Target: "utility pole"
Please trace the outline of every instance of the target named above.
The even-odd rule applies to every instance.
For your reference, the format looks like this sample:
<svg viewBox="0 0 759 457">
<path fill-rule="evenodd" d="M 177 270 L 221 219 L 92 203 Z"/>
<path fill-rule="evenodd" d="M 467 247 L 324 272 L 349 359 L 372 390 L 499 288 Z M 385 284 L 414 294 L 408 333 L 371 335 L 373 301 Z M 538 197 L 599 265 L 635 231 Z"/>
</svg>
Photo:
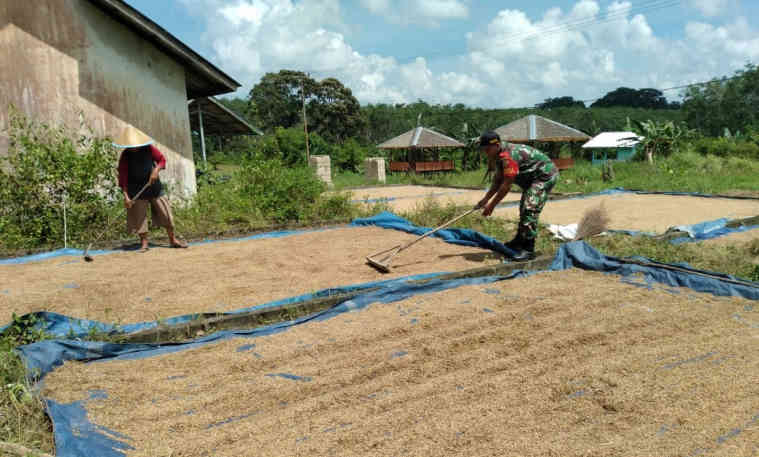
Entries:
<svg viewBox="0 0 759 457">
<path fill-rule="evenodd" d="M 304 80 L 302 77 L 301 82 L 301 88 L 302 110 L 302 114 L 304 126 L 304 130 L 306 143 L 307 163 L 310 159 L 310 150 L 308 129 L 306 113 L 305 96 L 304 84 Z"/>
</svg>

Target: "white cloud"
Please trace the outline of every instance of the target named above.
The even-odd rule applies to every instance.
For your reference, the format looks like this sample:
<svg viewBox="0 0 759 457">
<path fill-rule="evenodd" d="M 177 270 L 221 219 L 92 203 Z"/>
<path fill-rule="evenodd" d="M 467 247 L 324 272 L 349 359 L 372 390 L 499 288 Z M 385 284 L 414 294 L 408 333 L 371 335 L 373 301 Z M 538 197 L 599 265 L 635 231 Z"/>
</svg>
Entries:
<svg viewBox="0 0 759 457">
<path fill-rule="evenodd" d="M 700 11 L 705 17 L 712 17 L 724 14 L 728 8 L 730 0 L 688 0 L 687 3 L 692 7 Z"/>
<path fill-rule="evenodd" d="M 246 93 L 264 73 L 288 69 L 310 71 L 315 78 L 336 77 L 346 85 L 362 103 L 402 103 L 421 99 L 433 103 L 463 103 L 479 106 L 528 106 L 550 97 L 571 95 L 578 99 L 594 98 L 622 85 L 632 87 L 669 87 L 731 73 L 749 60 L 759 61 L 759 34 L 745 18 L 721 26 L 699 22 L 683 24 L 685 37 L 681 40 L 668 39 L 657 34 L 644 15 L 632 15 L 630 1 L 614 1 L 603 10 L 595 0 L 579 0 L 568 11 L 553 7 L 536 19 L 516 9 L 503 9 L 487 23 L 472 22 L 474 29 L 466 35 L 467 53 L 441 61 L 430 61 L 422 56 L 404 64 L 391 56 L 359 53 L 349 42 L 339 0 L 180 0 L 200 14 L 208 14 L 206 38 L 220 67 L 244 83 Z M 599 18 L 614 11 L 614 19 L 583 27 L 567 28 L 565 24 Z M 391 0 L 362 0 L 365 7 L 383 11 Z"/>
<path fill-rule="evenodd" d="M 392 23 L 405 24 L 420 24 L 430 26 L 437 26 L 439 20 L 465 19 L 469 16 L 468 0 L 360 0 L 361 5 L 374 14 L 380 15 Z"/>
</svg>

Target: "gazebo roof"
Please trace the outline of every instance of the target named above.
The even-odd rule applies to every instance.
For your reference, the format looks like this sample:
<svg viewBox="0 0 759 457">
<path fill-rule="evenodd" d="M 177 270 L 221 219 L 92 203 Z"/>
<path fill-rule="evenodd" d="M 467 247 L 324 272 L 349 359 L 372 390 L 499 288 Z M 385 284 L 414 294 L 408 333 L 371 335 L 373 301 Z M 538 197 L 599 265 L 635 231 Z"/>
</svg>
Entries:
<svg viewBox="0 0 759 457">
<path fill-rule="evenodd" d="M 397 149 L 420 148 L 456 148 L 465 147 L 464 144 L 443 134 L 424 127 L 417 127 L 386 141 L 376 146 L 380 149 Z"/>
<path fill-rule="evenodd" d="M 527 142 L 531 141 L 546 142 L 576 142 L 589 140 L 590 136 L 576 129 L 538 115 L 529 115 L 502 126 L 494 130 L 501 136 L 501 140 L 515 142 Z"/>
</svg>

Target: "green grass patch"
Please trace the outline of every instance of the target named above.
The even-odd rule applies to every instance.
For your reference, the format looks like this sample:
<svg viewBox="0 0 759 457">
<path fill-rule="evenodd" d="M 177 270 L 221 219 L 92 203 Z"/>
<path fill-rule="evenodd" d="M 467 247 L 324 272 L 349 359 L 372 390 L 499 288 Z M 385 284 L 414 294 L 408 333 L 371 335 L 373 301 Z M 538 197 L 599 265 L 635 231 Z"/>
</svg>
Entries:
<svg viewBox="0 0 759 457">
<path fill-rule="evenodd" d="M 419 174 L 407 173 L 390 173 L 386 174 L 386 183 L 380 183 L 376 181 L 366 179 L 362 174 L 350 173 L 338 173 L 333 178 L 333 183 L 336 190 L 339 190 L 362 187 L 405 184 L 406 185 L 420 185 L 473 187 L 485 189 L 488 185 L 483 179 L 485 170 L 473 170 L 475 171 L 440 173 Z"/>
<path fill-rule="evenodd" d="M 759 171 L 759 161 L 740 157 L 729 157 L 725 158 L 711 155 L 703 156 L 693 151 L 675 152 L 669 157 L 657 159 L 653 165 L 636 161 L 613 163 L 614 179 L 609 181 L 602 180 L 602 167 L 592 165 L 586 161 L 577 161 L 572 169 L 563 171 L 554 192 L 578 192 L 585 193 L 596 192 L 613 187 L 620 187 L 653 191 L 674 191 L 716 194 L 737 190 L 752 191 L 759 191 L 759 180 L 755 179 Z"/>
<path fill-rule="evenodd" d="M 45 412 L 43 400 L 27 378 L 24 365 L 15 350 L 17 346 L 48 338 L 44 333 L 31 329 L 35 323 L 34 318 L 23 318 L 14 316 L 13 322 L 0 337 L 0 440 L 21 445 L 28 448 L 50 453 L 54 452 L 52 425 Z"/>
<path fill-rule="evenodd" d="M 573 168 L 562 171 L 554 192 L 567 193 L 591 193 L 615 187 L 653 191 L 668 191 L 695 192 L 716 194 L 737 191 L 759 192 L 759 180 L 755 179 L 759 171 L 759 160 L 734 156 L 728 157 L 721 157 L 714 155 L 702 155 L 691 149 L 674 153 L 668 157 L 658 157 L 653 165 L 638 161 L 619 162 L 613 163 L 614 178 L 610 180 L 603 179 L 601 166 L 595 166 L 585 160 L 576 160 Z M 452 186 L 473 187 L 485 189 L 489 184 L 483 181 L 485 169 L 471 171 L 420 175 L 401 173 L 388 174 L 387 184 L 420 184 L 440 186 Z M 374 185 L 378 183 L 366 181 L 361 174 L 337 174 L 334 179 L 337 189 Z"/>
</svg>

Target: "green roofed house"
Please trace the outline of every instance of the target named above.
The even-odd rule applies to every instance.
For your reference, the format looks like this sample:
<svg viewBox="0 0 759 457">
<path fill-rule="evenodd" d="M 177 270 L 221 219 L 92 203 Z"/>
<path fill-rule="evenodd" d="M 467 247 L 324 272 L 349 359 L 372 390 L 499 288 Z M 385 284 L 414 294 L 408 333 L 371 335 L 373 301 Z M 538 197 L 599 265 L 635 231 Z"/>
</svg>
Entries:
<svg viewBox="0 0 759 457">
<path fill-rule="evenodd" d="M 643 138 L 632 132 L 627 131 L 625 132 L 604 132 L 594 137 L 582 146 L 583 149 L 592 149 L 592 164 L 597 165 L 602 164 L 608 160 L 621 161 L 631 160 L 637 151 L 637 146 Z"/>
</svg>

